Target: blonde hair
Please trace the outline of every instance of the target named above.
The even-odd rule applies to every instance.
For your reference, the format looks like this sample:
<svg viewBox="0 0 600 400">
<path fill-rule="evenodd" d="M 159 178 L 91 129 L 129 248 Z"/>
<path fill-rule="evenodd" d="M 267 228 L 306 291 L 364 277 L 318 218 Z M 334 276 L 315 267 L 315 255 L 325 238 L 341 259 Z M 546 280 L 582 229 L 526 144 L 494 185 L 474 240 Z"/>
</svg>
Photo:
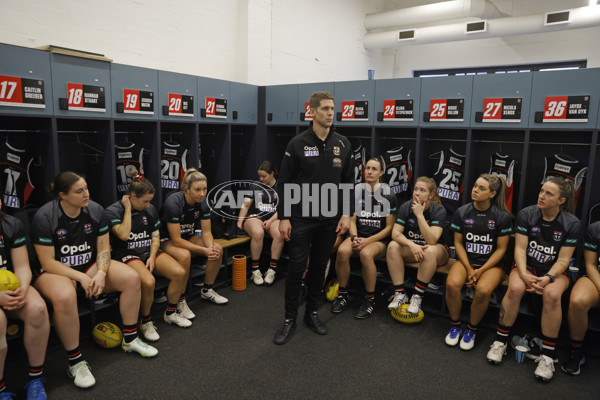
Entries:
<svg viewBox="0 0 600 400">
<path fill-rule="evenodd" d="M 417 182 L 421 182 L 425 183 L 428 187 L 429 191 L 434 194 L 434 195 L 431 200 L 432 203 L 437 203 L 438 205 L 442 205 L 442 203 L 437 190 L 437 185 L 434 179 L 430 178 L 426 176 L 421 176 L 416 179 L 415 184 L 415 186 Z"/>
<path fill-rule="evenodd" d="M 189 168 L 185 173 L 183 177 L 183 180 L 181 190 L 185 190 L 190 188 L 193 183 L 197 181 L 207 181 L 207 179 L 205 175 L 194 168 Z"/>
</svg>

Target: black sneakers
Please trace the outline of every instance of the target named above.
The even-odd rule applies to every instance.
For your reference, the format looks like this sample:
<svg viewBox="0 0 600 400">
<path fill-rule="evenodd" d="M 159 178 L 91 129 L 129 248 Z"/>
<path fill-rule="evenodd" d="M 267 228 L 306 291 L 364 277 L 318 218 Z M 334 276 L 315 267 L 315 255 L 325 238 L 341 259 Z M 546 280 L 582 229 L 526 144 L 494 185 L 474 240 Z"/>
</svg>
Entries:
<svg viewBox="0 0 600 400">
<path fill-rule="evenodd" d="M 562 364 L 561 369 L 566 373 L 570 375 L 579 375 L 581 372 L 581 367 L 585 362 L 585 353 L 578 351 L 571 351 L 569 359 Z"/>
<path fill-rule="evenodd" d="M 375 301 L 365 298 L 362 304 L 354 316 L 355 318 L 360 319 L 365 319 L 371 316 L 374 310 Z"/>
<path fill-rule="evenodd" d="M 296 322 L 290 319 L 286 319 L 283 325 L 280 329 L 276 334 L 274 339 L 274 343 L 278 345 L 284 344 L 290 340 L 296 328 Z"/>
<path fill-rule="evenodd" d="M 340 313 L 346 308 L 349 303 L 348 297 L 347 293 L 346 295 L 338 294 L 331 307 L 331 311 L 334 313 Z"/>
<path fill-rule="evenodd" d="M 305 323 L 316 333 L 320 335 L 327 335 L 328 331 L 327 327 L 321 322 L 318 316 L 318 311 L 313 311 L 311 312 L 306 312 L 304 319 Z"/>
</svg>

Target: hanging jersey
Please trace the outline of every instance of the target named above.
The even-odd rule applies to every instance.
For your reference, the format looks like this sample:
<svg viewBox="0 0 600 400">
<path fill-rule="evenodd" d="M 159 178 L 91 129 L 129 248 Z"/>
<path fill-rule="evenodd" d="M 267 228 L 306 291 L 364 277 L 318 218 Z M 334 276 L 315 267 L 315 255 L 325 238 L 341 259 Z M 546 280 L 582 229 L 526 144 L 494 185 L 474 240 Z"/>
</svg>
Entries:
<svg viewBox="0 0 600 400">
<path fill-rule="evenodd" d="M 180 190 L 180 186 L 183 176 L 187 170 L 187 149 L 180 145 L 167 142 L 163 142 L 161 157 L 161 186 L 165 195 L 174 191 Z"/>
<path fill-rule="evenodd" d="M 513 196 L 514 188 L 514 169 L 516 162 L 507 155 L 500 155 L 499 153 L 495 153 L 490 156 L 490 168 L 489 173 L 501 176 L 506 180 L 506 203 L 508 211 L 512 211 Z"/>
<path fill-rule="evenodd" d="M 385 229 L 387 216 L 391 214 L 395 215 L 397 211 L 396 197 L 386 184 L 381 184 L 375 192 L 368 190 L 366 184 L 362 183 L 355 186 L 355 199 L 357 234 L 360 237 L 365 238 L 370 237 L 380 232 Z"/>
<path fill-rule="evenodd" d="M 199 141 L 198 148 L 198 169 L 201 173 L 202 171 L 202 160 L 201 153 L 202 155 L 201 147 L 202 147 L 200 142 Z"/>
<path fill-rule="evenodd" d="M 115 145 L 115 151 L 117 182 L 117 191 L 120 196 L 126 194 L 132 179 L 131 172 L 134 169 L 138 171 L 140 175 L 144 176 L 143 155 L 144 148 L 133 143 L 127 143 L 129 144 Z"/>
<path fill-rule="evenodd" d="M 584 245 L 584 249 L 590 251 L 597 253 L 597 267 L 600 272 L 600 253 L 599 249 L 600 243 L 600 220 L 590 225 L 587 230 L 586 233 L 585 241 Z"/>
<path fill-rule="evenodd" d="M 366 148 L 360 143 L 357 148 L 353 150 L 354 160 L 354 180 L 355 184 L 358 184 L 364 182 L 364 170 L 366 163 L 370 156 Z"/>
<path fill-rule="evenodd" d="M 160 225 L 160 221 L 158 213 L 153 205 L 141 210 L 131 209 L 131 230 L 127 241 L 121 240 L 113 234 L 112 229 L 115 225 L 120 225 L 123 221 L 123 217 L 125 213 L 125 208 L 120 200 L 110 205 L 106 210 L 106 214 L 111 230 L 110 239 L 112 250 L 111 258 L 120 260 L 129 255 L 137 255 L 141 260 L 146 260 L 150 254 L 151 241 L 153 232 L 159 229 Z"/>
<path fill-rule="evenodd" d="M 410 240 L 419 245 L 423 246 L 427 244 L 420 231 L 418 221 L 412 210 L 413 199 L 405 202 L 399 207 L 396 219 L 396 223 L 404 227 L 403 234 Z M 445 208 L 437 203 L 432 203 L 431 205 L 423 214 L 428 225 L 432 227 L 439 227 L 443 228 L 446 225 L 447 215 Z"/>
<path fill-rule="evenodd" d="M 277 182 L 271 187 L 264 187 L 267 185 L 260 185 L 263 189 L 246 194 L 244 197 L 254 200 L 248 212 L 247 216 L 255 216 L 259 218 L 263 221 L 269 220 L 277 211 L 277 204 L 278 200 L 276 188 Z"/>
<path fill-rule="evenodd" d="M 185 200 L 184 192 L 177 192 L 168 197 L 163 206 L 162 211 L 161 238 L 168 239 L 170 238 L 167 227 L 167 223 L 180 223 L 181 235 L 182 239 L 189 240 L 194 234 L 196 229 L 201 229 L 201 221 L 210 219 L 210 209 L 206 199 L 200 203 L 196 203 L 190 207 Z"/>
<path fill-rule="evenodd" d="M 462 234 L 462 243 L 466 251 L 469 262 L 473 267 L 479 267 L 485 264 L 493 252 L 496 251 L 498 238 L 512 234 L 513 230 L 512 221 L 508 213 L 499 209 L 494 205 L 484 211 L 480 211 L 475 208 L 472 202 L 459 207 L 454 215 L 450 229 L 455 232 Z"/>
<path fill-rule="evenodd" d="M 384 172 L 383 181 L 389 185 L 392 192 L 397 195 L 399 203 L 405 201 L 410 197 L 409 188 L 411 186 L 413 169 L 410 159 L 412 150 L 405 150 L 404 147 L 401 147 L 388 150 L 380 156 L 383 162 L 384 168 Z"/>
<path fill-rule="evenodd" d="M 464 171 L 464 167 L 466 156 L 457 153 L 450 148 L 448 151 L 441 151 L 438 169 L 434 174 L 434 178 L 438 187 L 438 193 L 447 212 L 448 216 L 452 216 L 460 204 L 460 197 L 463 191 Z"/>
<path fill-rule="evenodd" d="M 20 220 L 9 215 L 6 215 L 0 219 L 0 270 L 7 270 L 14 272 L 13 264 L 11 258 L 11 250 L 27 244 L 27 238 L 24 226 Z"/>
<path fill-rule="evenodd" d="M 25 150 L 17 149 L 7 143 L 0 146 L 0 165 L 2 176 L 0 183 L 3 196 L 2 198 L 3 208 L 7 213 L 12 214 L 22 207 L 26 204 L 34 188 L 30 176 L 30 168 L 34 159 Z"/>
<path fill-rule="evenodd" d="M 582 185 L 588 167 L 583 166 L 579 161 L 570 158 L 570 157 L 558 154 L 554 155 L 549 157 L 545 157 L 545 168 L 544 177 L 542 184 L 547 181 L 551 177 L 556 176 L 570 179 L 574 181 L 575 204 L 577 204 L 580 193 L 581 193 Z"/>
<path fill-rule="evenodd" d="M 88 206 L 81 209 L 80 215 L 75 218 L 68 217 L 63 211 L 58 199 L 47 203 L 38 210 L 33 218 L 32 229 L 32 235 L 34 244 L 54 247 L 56 260 L 81 272 L 85 272 L 96 263 L 97 248 L 97 237 L 107 233 L 109 229 L 104 210 L 100 205 L 90 200 Z"/>
<path fill-rule="evenodd" d="M 531 205 L 521 210 L 517 215 L 515 226 L 515 233 L 528 236 L 527 257 L 527 268 L 538 276 L 542 276 L 547 273 L 555 262 L 562 246 L 571 247 L 576 247 L 579 242 L 579 237 L 580 223 L 579 219 L 572 214 L 562 210 L 553 221 L 547 221 L 543 220 L 541 210 L 535 205 Z"/>
</svg>

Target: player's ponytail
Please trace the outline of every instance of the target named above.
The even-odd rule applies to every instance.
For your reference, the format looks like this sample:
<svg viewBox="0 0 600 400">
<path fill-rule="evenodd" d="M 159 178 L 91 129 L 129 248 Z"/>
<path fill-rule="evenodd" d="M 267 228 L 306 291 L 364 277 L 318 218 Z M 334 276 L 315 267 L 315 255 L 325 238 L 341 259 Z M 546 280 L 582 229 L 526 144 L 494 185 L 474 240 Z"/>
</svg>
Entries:
<svg viewBox="0 0 600 400">
<path fill-rule="evenodd" d="M 155 194 L 155 189 L 152 183 L 142 175 L 134 168 L 129 173 L 132 179 L 127 192 L 129 194 L 134 194 L 138 197 L 141 197 L 147 194 Z"/>
<path fill-rule="evenodd" d="M 197 181 L 207 181 L 207 179 L 205 175 L 194 168 L 191 168 L 186 171 L 183 178 L 182 188 L 182 192 L 183 191 L 190 188 L 193 183 Z"/>
<path fill-rule="evenodd" d="M 257 170 L 266 172 L 268 174 L 273 174 L 274 177 L 277 178 L 278 173 L 274 165 L 271 161 L 266 160 L 262 162 L 261 162 L 257 169 Z"/>
<path fill-rule="evenodd" d="M 493 174 L 488 173 L 484 173 L 478 177 L 487 181 L 491 192 L 496 192 L 496 195 L 490 200 L 491 204 L 496 206 L 500 210 L 507 212 L 512 215 L 508 209 L 506 202 L 506 190 L 507 184 L 505 179 L 501 176 Z"/>
<path fill-rule="evenodd" d="M 60 193 L 68 193 L 73 185 L 78 181 L 84 178 L 79 175 L 71 171 L 64 171 L 59 174 L 49 186 L 49 191 L 53 194 L 58 197 Z"/>
<path fill-rule="evenodd" d="M 418 182 L 422 182 L 426 184 L 429 190 L 429 192 L 433 194 L 433 196 L 431 200 L 431 203 L 437 203 L 438 205 L 442 205 L 442 203 L 440 198 L 438 194 L 437 185 L 434 179 L 430 178 L 426 176 L 422 176 L 417 178 L 416 182 L 415 180 L 415 184 Z"/>
<path fill-rule="evenodd" d="M 560 197 L 567 199 L 560 207 L 561 210 L 573 213 L 575 212 L 575 205 L 574 184 L 573 180 L 565 178 L 559 177 L 551 177 L 546 181 L 552 183 L 556 185 L 559 189 L 560 193 Z"/>
</svg>

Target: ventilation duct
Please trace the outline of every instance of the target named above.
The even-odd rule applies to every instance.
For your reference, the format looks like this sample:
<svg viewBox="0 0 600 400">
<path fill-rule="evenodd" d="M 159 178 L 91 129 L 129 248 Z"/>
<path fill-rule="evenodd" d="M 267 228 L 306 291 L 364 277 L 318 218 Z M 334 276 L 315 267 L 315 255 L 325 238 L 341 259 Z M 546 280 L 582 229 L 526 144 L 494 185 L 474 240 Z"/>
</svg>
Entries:
<svg viewBox="0 0 600 400">
<path fill-rule="evenodd" d="M 546 14 L 538 14 L 526 16 L 499 18 L 485 21 L 486 30 L 467 34 L 467 28 L 465 23 L 460 23 L 426 27 L 414 29 L 414 40 L 399 40 L 399 31 L 395 30 L 365 34 L 363 38 L 364 47 L 368 49 L 381 48 L 391 48 L 404 46 L 478 39 L 492 38 L 551 32 L 556 31 L 600 26 L 600 6 L 576 8 L 568 11 L 570 19 L 568 23 L 546 25 Z"/>
</svg>

